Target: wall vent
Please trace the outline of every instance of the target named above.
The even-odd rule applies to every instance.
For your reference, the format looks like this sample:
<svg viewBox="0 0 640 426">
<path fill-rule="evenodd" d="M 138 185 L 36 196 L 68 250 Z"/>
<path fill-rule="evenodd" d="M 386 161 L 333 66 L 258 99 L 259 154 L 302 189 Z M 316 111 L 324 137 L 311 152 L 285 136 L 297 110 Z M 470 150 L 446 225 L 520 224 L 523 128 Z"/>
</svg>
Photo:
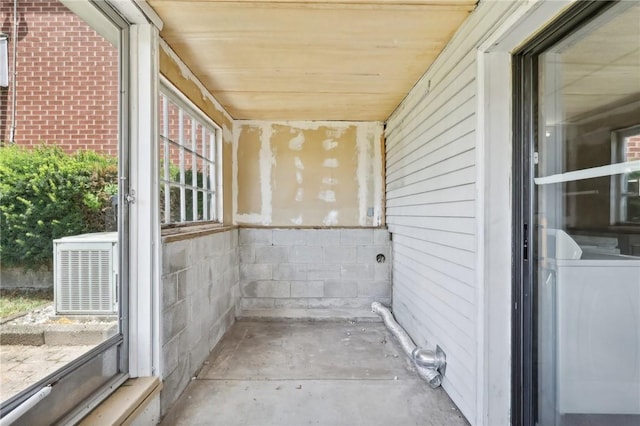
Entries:
<svg viewBox="0 0 640 426">
<path fill-rule="evenodd" d="M 118 310 L 118 296 L 117 292 L 118 268 L 117 232 L 105 232 L 103 233 L 83 234 L 54 240 L 54 301 L 57 314 L 78 314 L 101 315 L 116 314 Z"/>
</svg>

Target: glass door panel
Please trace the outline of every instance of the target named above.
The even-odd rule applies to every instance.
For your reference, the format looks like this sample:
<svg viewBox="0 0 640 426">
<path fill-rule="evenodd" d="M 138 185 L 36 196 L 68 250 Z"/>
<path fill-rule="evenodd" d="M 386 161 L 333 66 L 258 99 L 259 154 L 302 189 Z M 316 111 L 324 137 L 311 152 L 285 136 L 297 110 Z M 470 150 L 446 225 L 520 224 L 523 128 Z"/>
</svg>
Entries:
<svg viewBox="0 0 640 426">
<path fill-rule="evenodd" d="M 126 116 L 126 22 L 105 3 L 48 0 L 33 2 L 16 2 L 15 7 L 3 8 L 13 33 L 9 36 L 12 46 L 8 59 L 13 67 L 8 87 L 0 89 L 0 253 L 2 260 L 0 283 L 0 414 L 1 422 L 34 425 L 73 422 L 126 378 L 127 361 L 125 347 L 127 306 L 122 296 L 126 293 L 127 267 L 127 208 L 120 184 L 127 175 L 127 130 L 122 118 Z"/>
<path fill-rule="evenodd" d="M 640 3 L 623 2 L 612 7 L 547 49 L 537 57 L 537 120 L 533 159 L 534 223 L 534 254 L 533 277 L 534 299 L 534 378 L 538 425 L 580 425 L 585 424 L 640 425 L 640 195 L 638 182 L 640 178 L 640 21 Z"/>
</svg>

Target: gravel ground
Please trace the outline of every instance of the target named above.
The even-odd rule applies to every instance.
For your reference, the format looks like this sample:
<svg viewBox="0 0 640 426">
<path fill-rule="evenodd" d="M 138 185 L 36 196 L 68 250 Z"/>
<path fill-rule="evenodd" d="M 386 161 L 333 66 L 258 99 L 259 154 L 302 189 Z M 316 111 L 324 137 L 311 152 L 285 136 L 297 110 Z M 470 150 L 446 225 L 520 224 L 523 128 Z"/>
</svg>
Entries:
<svg viewBox="0 0 640 426">
<path fill-rule="evenodd" d="M 51 321 L 51 317 L 55 316 L 55 310 L 52 302 L 44 307 L 36 308 L 35 310 L 31 311 L 24 315 L 7 322 L 5 324 L 9 325 L 30 324 L 42 324 L 47 323 Z"/>
<path fill-rule="evenodd" d="M 3 325 L 32 325 L 41 324 L 64 323 L 76 323 L 93 324 L 115 322 L 118 318 L 115 316 L 101 316 L 79 315 L 56 315 L 53 303 L 33 310 L 24 315 L 2 324 Z"/>
</svg>

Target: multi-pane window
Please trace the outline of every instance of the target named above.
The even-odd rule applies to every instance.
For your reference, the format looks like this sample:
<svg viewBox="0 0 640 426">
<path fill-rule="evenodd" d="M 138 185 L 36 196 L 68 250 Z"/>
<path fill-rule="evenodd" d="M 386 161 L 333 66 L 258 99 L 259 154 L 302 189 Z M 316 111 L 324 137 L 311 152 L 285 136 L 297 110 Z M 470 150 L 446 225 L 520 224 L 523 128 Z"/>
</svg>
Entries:
<svg viewBox="0 0 640 426">
<path fill-rule="evenodd" d="M 634 125 L 634 126 L 618 130 L 612 132 L 612 162 L 623 163 L 625 168 L 622 173 L 612 176 L 612 219 L 611 224 L 635 224 L 640 223 L 640 172 L 638 165 L 640 162 L 640 125 Z"/>
<path fill-rule="evenodd" d="M 210 221 L 218 221 L 218 204 L 219 200 L 218 185 L 219 150 L 220 146 L 219 129 L 206 116 L 166 85 L 162 85 L 159 102 L 160 165 L 160 200 L 161 220 L 163 224 L 171 224 Z"/>
</svg>

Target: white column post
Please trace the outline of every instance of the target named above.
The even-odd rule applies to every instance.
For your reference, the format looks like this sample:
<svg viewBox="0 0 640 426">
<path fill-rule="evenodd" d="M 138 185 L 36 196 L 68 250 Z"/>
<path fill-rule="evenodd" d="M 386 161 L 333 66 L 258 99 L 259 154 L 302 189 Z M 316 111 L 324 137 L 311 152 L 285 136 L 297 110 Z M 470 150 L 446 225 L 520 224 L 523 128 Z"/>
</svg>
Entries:
<svg viewBox="0 0 640 426">
<path fill-rule="evenodd" d="M 130 27 L 130 88 L 130 193 L 135 199 L 130 205 L 129 313 L 129 373 L 133 377 L 160 375 L 161 320 L 160 315 L 161 290 L 160 279 L 161 257 L 159 207 L 158 139 L 157 135 L 158 119 L 158 91 L 159 69 L 158 46 L 158 30 L 153 24 L 135 24 Z"/>
</svg>

